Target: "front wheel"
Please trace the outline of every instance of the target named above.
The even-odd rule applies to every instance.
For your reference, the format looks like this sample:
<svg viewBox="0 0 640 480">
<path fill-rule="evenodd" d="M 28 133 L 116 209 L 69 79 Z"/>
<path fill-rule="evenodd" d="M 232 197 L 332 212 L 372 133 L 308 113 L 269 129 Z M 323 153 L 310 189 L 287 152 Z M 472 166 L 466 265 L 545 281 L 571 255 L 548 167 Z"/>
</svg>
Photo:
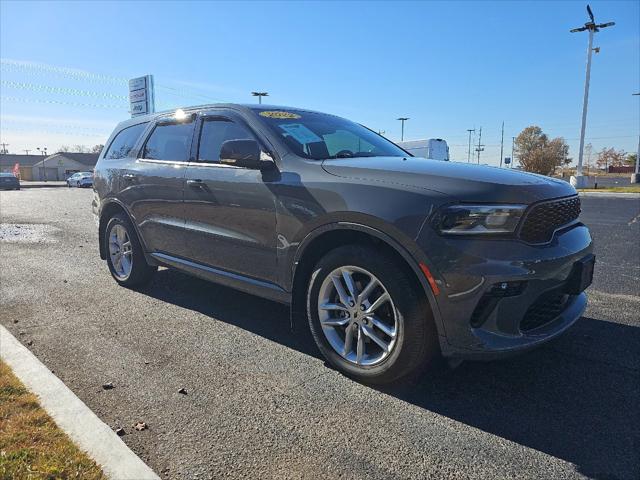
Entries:
<svg viewBox="0 0 640 480">
<path fill-rule="evenodd" d="M 388 383 L 417 372 L 431 362 L 439 353 L 438 338 L 428 302 L 424 294 L 401 266 L 396 259 L 381 250 L 369 246 L 347 245 L 330 252 L 318 262 L 311 277 L 307 294 L 307 314 L 313 336 L 321 352 L 330 364 L 342 372 L 359 380 L 371 383 Z"/>
<path fill-rule="evenodd" d="M 107 252 L 107 263 L 112 276 L 120 284 L 127 287 L 134 287 L 149 283 L 158 268 L 150 265 L 146 262 L 143 250 L 131 221 L 123 214 L 117 214 L 110 219 L 105 230 L 105 236 L 104 240 Z"/>
</svg>

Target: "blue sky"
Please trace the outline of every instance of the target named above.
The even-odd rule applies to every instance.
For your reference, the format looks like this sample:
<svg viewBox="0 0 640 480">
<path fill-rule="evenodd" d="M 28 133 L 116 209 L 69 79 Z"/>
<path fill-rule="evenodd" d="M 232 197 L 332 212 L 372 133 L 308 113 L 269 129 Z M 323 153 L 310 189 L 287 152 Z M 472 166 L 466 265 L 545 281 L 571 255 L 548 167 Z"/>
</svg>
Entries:
<svg viewBox="0 0 640 480">
<path fill-rule="evenodd" d="M 587 39 L 587 33 L 568 33 L 586 21 L 585 2 L 327 2 L 323 3 L 219 2 L 0 2 L 0 138 L 14 154 L 46 144 L 50 152 L 62 145 L 103 143 L 117 121 L 128 117 L 126 79 L 154 73 L 157 102 L 162 109 L 220 101 L 252 103 L 251 90 L 267 90 L 273 104 L 304 107 L 338 114 L 367 125 L 393 139 L 400 139 L 400 116 L 407 116 L 405 139 L 440 137 L 449 141 L 454 159 L 467 159 L 467 129 L 483 127 L 483 163 L 498 164 L 501 121 L 505 121 L 505 156 L 510 154 L 511 138 L 527 125 L 536 124 L 551 136 L 564 136 L 570 145 L 570 156 L 577 159 Z M 591 1 L 598 22 L 615 21 L 616 26 L 597 33 L 595 43 L 602 51 L 594 55 L 587 136 L 596 151 L 605 146 L 636 151 L 640 126 L 640 98 L 630 95 L 640 90 L 640 2 Z"/>
</svg>

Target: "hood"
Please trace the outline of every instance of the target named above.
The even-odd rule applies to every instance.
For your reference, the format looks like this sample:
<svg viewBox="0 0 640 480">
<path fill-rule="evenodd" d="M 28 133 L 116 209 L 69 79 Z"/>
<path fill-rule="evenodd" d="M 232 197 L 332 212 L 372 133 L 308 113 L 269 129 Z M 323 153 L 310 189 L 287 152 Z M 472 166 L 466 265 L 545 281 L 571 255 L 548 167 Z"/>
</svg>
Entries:
<svg viewBox="0 0 640 480">
<path fill-rule="evenodd" d="M 332 159 L 323 161 L 323 168 L 330 174 L 342 177 L 415 187 L 439 192 L 454 197 L 456 201 L 516 203 L 528 204 L 541 200 L 577 194 L 575 190 L 568 182 L 540 175 L 502 168 L 456 162 L 438 161 L 415 157 L 360 157 L 358 158 Z"/>
</svg>

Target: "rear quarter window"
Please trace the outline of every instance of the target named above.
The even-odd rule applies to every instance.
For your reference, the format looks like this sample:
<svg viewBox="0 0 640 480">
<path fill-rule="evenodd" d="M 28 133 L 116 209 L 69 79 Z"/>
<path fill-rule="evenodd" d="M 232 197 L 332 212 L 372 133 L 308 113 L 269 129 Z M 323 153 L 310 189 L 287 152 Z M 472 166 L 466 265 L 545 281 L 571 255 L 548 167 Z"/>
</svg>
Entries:
<svg viewBox="0 0 640 480">
<path fill-rule="evenodd" d="M 133 149 L 148 123 L 141 123 L 121 130 L 114 138 L 104 156 L 104 159 L 117 159 L 126 158 Z"/>
</svg>

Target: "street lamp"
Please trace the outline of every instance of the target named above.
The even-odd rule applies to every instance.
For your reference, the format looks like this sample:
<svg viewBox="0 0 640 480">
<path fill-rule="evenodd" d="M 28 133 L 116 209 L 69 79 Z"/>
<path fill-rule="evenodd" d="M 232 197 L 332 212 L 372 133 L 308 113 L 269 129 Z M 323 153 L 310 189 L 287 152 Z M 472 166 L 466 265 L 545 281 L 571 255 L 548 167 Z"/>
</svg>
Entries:
<svg viewBox="0 0 640 480">
<path fill-rule="evenodd" d="M 615 25 L 615 22 L 610 22 L 596 25 L 593 13 L 589 5 L 587 5 L 587 11 L 591 21 L 585 23 L 584 26 L 570 30 L 571 33 L 589 31 L 586 71 L 586 77 L 584 91 L 581 130 L 578 165 L 577 164 L 576 176 L 572 178 L 572 184 L 577 188 L 585 188 L 586 182 L 582 174 L 582 170 L 584 146 L 589 90 L 591 63 L 593 48 L 593 35 L 601 29 Z"/>
<path fill-rule="evenodd" d="M 267 96 L 268 96 L 268 92 L 261 92 L 253 91 L 255 92 L 251 92 L 252 96 L 257 96 L 259 100 L 259 104 L 263 103 L 261 101 L 262 97 Z"/>
<path fill-rule="evenodd" d="M 47 181 L 46 168 L 46 161 L 47 151 L 47 147 L 45 147 L 42 149 L 39 148 L 41 147 L 37 147 L 37 149 L 43 156 L 43 167 L 44 179 L 45 183 Z"/>
<path fill-rule="evenodd" d="M 397 118 L 397 120 L 401 121 L 401 141 L 403 141 L 404 135 L 404 125 L 405 121 L 409 119 L 409 117 L 399 117 L 401 118 Z"/>
</svg>

